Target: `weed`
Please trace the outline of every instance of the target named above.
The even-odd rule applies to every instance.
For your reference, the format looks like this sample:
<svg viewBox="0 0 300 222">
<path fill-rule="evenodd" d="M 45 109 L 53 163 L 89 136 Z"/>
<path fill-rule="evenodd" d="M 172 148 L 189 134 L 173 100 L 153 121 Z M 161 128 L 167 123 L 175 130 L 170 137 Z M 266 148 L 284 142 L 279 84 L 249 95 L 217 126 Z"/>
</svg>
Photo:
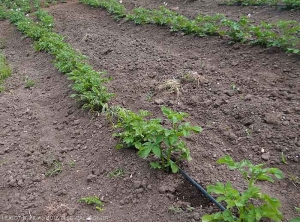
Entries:
<svg viewBox="0 0 300 222">
<path fill-rule="evenodd" d="M 203 216 L 202 219 L 203 222 L 216 221 L 259 221 L 263 218 L 268 218 L 279 222 L 283 217 L 279 209 L 281 205 L 278 199 L 270 197 L 269 195 L 261 193 L 260 188 L 255 185 L 257 181 L 265 181 L 274 182 L 273 176 L 280 179 L 284 177 L 282 173 L 278 168 L 263 168 L 264 164 L 254 165 L 248 160 L 244 160 L 240 162 L 236 162 L 229 156 L 225 156 L 216 162 L 227 165 L 230 170 L 236 169 L 240 171 L 244 178 L 249 183 L 247 188 L 243 193 L 232 187 L 230 182 L 223 184 L 219 182 L 214 185 L 209 185 L 207 189 L 209 193 L 214 193 L 220 196 L 216 199 L 219 201 L 225 201 L 227 204 L 227 208 L 225 211 Z"/>
<path fill-rule="evenodd" d="M 146 96 L 147 101 L 151 101 L 154 95 L 154 92 L 153 91 L 149 91 Z"/>
<path fill-rule="evenodd" d="M 203 61 L 201 61 L 200 65 L 203 70 L 205 67 L 205 62 Z"/>
<path fill-rule="evenodd" d="M 171 206 L 168 207 L 168 212 L 175 214 L 178 214 L 183 212 L 183 209 L 182 208 L 171 205 Z"/>
<path fill-rule="evenodd" d="M 189 212 L 192 212 L 196 209 L 194 207 L 188 206 L 187 206 L 186 210 Z"/>
<path fill-rule="evenodd" d="M 109 173 L 109 176 L 110 178 L 121 177 L 124 175 L 124 170 L 121 168 L 117 168 L 117 169 Z"/>
<path fill-rule="evenodd" d="M 68 164 L 69 167 L 71 168 L 75 168 L 76 161 L 74 160 L 70 160 Z"/>
<path fill-rule="evenodd" d="M 252 135 L 252 130 L 251 129 L 247 129 L 245 130 L 247 137 L 248 137 Z"/>
<path fill-rule="evenodd" d="M 281 151 L 281 159 L 282 163 L 287 164 L 286 158 L 283 151 L 282 153 Z"/>
<path fill-rule="evenodd" d="M 5 164 L 6 162 L 4 159 L 2 160 L 0 160 L 0 166 Z"/>
<path fill-rule="evenodd" d="M 235 92 L 239 89 L 237 87 L 233 82 L 231 85 L 231 89 Z"/>
<path fill-rule="evenodd" d="M 81 198 L 78 200 L 81 204 L 83 202 L 89 205 L 94 205 L 96 210 L 100 211 L 101 213 L 104 209 L 103 208 L 104 205 L 102 201 L 101 202 L 97 196 L 90 196 L 88 197 Z"/>
<path fill-rule="evenodd" d="M 291 174 L 289 174 L 288 177 L 288 179 L 292 182 L 295 187 L 299 187 L 296 185 L 300 185 L 300 178 L 298 176 Z"/>
<path fill-rule="evenodd" d="M 56 160 L 51 163 L 48 163 L 49 169 L 46 171 L 45 176 L 48 177 L 54 176 L 60 174 L 62 172 L 63 168 L 63 164 L 59 161 Z"/>
<path fill-rule="evenodd" d="M 31 79 L 27 76 L 25 78 L 25 88 L 30 89 L 35 85 L 35 81 Z"/>
<path fill-rule="evenodd" d="M 6 46 L 6 40 L 4 38 L 0 38 L 0 49 L 4 49 Z"/>
<path fill-rule="evenodd" d="M 191 73 L 187 73 L 181 76 L 181 82 L 185 83 L 194 82 L 195 80 L 195 79 Z"/>
</svg>

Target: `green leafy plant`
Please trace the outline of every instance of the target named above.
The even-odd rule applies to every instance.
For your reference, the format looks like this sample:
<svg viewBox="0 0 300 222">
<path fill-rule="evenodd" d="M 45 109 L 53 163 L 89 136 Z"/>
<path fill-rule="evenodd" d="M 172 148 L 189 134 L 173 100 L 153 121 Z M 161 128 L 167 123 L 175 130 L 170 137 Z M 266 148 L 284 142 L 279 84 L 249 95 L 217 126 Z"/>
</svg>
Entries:
<svg viewBox="0 0 300 222">
<path fill-rule="evenodd" d="M 252 132 L 252 129 L 246 129 L 245 131 L 247 136 L 249 136 L 247 137 L 251 136 Z"/>
<path fill-rule="evenodd" d="M 282 163 L 287 164 L 286 158 L 283 151 L 282 153 L 281 151 L 281 159 Z"/>
<path fill-rule="evenodd" d="M 30 89 L 35 85 L 35 81 L 31 79 L 27 76 L 25 78 L 25 88 Z"/>
<path fill-rule="evenodd" d="M 184 212 L 184 210 L 182 208 L 172 205 L 168 207 L 168 212 L 175 214 L 178 214 Z"/>
<path fill-rule="evenodd" d="M 90 205 L 94 205 L 96 210 L 99 210 L 97 211 L 102 212 L 104 210 L 103 207 L 104 205 L 102 201 L 100 201 L 100 199 L 96 196 L 91 196 L 87 197 L 81 198 L 78 200 L 81 204 L 82 202 L 87 204 Z"/>
<path fill-rule="evenodd" d="M 124 169 L 120 168 L 117 168 L 117 169 L 109 173 L 109 176 L 110 178 L 121 177 L 124 175 Z"/>
<path fill-rule="evenodd" d="M 153 91 L 149 91 L 146 96 L 147 101 L 151 101 L 152 97 L 153 99 L 154 93 Z"/>
<path fill-rule="evenodd" d="M 296 185 L 300 185 L 300 178 L 297 176 L 293 174 L 288 174 L 288 177 L 286 178 L 288 178 L 290 182 L 292 182 L 295 187 L 299 187 Z"/>
<path fill-rule="evenodd" d="M 70 168 L 75 168 L 76 161 L 74 160 L 70 160 L 68 164 Z"/>
<path fill-rule="evenodd" d="M 60 161 L 56 160 L 54 160 L 54 161 L 48 164 L 49 168 L 46 172 L 45 175 L 47 177 L 49 177 L 57 175 L 61 173 L 63 169 L 63 165 Z"/>
<path fill-rule="evenodd" d="M 156 168 L 171 169 L 173 173 L 178 172 L 178 167 L 176 163 L 183 160 L 191 160 L 190 152 L 185 142 L 180 137 L 188 137 L 193 132 L 198 133 L 203 130 L 197 126 L 191 126 L 189 122 L 184 122 L 184 118 L 188 116 L 186 113 L 180 112 L 176 112 L 166 107 L 162 107 L 162 112 L 169 122 L 169 127 L 164 127 L 161 119 L 145 119 L 150 116 L 149 112 L 141 110 L 138 114 L 125 109 L 120 109 L 118 113 L 118 121 L 114 128 L 120 128 L 123 132 L 115 133 L 114 136 L 120 138 L 120 142 L 116 148 L 129 147 L 135 147 L 138 151 L 138 155 L 143 158 L 147 158 L 151 154 L 160 160 L 158 161 L 151 162 L 151 167 Z"/>
<path fill-rule="evenodd" d="M 259 221 L 264 218 L 272 219 L 274 221 L 280 221 L 283 219 L 282 214 L 279 209 L 281 205 L 279 200 L 261 192 L 260 188 L 255 185 L 257 181 L 265 181 L 274 182 L 273 176 L 279 179 L 283 178 L 282 172 L 276 168 L 263 168 L 264 164 L 254 165 L 248 160 L 244 160 L 240 162 L 236 162 L 229 156 L 225 156 L 217 161 L 218 163 L 227 165 L 230 170 L 239 170 L 243 176 L 244 179 L 248 182 L 248 186 L 246 190 L 241 192 L 233 187 L 229 181 L 225 184 L 219 182 L 215 185 L 211 185 L 207 187 L 208 192 L 216 194 L 220 196 L 216 200 L 226 202 L 227 208 L 225 211 L 203 216 L 202 219 L 203 222 L 231 221 L 238 221 L 242 222 L 253 221 Z"/>
</svg>

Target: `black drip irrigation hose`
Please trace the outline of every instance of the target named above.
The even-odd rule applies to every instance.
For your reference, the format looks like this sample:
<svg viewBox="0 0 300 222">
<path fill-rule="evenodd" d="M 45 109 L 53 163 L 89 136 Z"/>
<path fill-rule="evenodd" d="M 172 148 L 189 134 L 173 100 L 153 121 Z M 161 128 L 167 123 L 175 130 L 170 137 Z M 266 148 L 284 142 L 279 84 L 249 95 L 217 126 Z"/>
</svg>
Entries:
<svg viewBox="0 0 300 222">
<path fill-rule="evenodd" d="M 209 194 L 208 194 L 206 190 L 192 178 L 182 169 L 173 161 L 171 160 L 177 166 L 179 171 L 183 176 L 186 179 L 194 186 L 207 198 L 217 206 L 221 211 L 225 211 L 226 209 L 225 207 L 221 205 L 218 201 Z M 166 155 L 163 153 L 162 152 L 162 156 L 166 159 Z"/>
<path fill-rule="evenodd" d="M 179 168 L 179 172 L 182 174 L 185 179 L 186 179 L 193 185 L 206 197 L 212 202 L 219 208 L 220 208 L 221 211 L 225 211 L 227 209 L 223 206 L 215 199 L 210 195 L 207 192 L 204 188 L 193 179 L 183 170 L 179 167 L 177 168 Z"/>
</svg>

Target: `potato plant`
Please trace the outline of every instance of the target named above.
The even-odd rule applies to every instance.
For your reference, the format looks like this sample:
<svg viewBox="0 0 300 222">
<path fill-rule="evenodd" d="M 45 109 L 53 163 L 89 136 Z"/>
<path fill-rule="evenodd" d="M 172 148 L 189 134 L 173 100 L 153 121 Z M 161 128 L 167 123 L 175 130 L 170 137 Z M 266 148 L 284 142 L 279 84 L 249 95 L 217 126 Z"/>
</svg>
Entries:
<svg viewBox="0 0 300 222">
<path fill-rule="evenodd" d="M 167 118 L 168 126 L 164 126 L 162 119 L 149 119 L 150 113 L 147 111 L 141 110 L 138 114 L 124 108 L 120 108 L 117 114 L 118 120 L 114 127 L 121 129 L 121 132 L 115 133 L 114 136 L 119 138 L 120 142 L 116 148 L 131 147 L 137 148 L 139 157 L 146 158 L 152 154 L 159 160 L 157 161 L 151 162 L 151 168 L 157 168 L 170 169 L 174 173 L 178 172 L 178 167 L 176 163 L 183 160 L 191 160 L 190 151 L 187 146 L 187 144 L 180 138 L 187 137 L 192 133 L 198 133 L 202 131 L 201 127 L 191 125 L 190 123 L 184 121 L 188 114 L 181 112 L 176 112 L 166 107 L 162 107 L 161 109 L 164 116 Z"/>
<path fill-rule="evenodd" d="M 255 221 L 259 221 L 262 219 L 270 219 L 278 222 L 282 220 L 283 218 L 282 214 L 279 209 L 281 205 L 279 200 L 261 192 L 260 188 L 256 184 L 257 181 L 265 181 L 274 182 L 273 176 L 279 179 L 283 178 L 282 172 L 276 168 L 263 168 L 264 164 L 254 165 L 248 160 L 244 160 L 240 162 L 236 162 L 229 156 L 225 156 L 217 161 L 218 163 L 227 165 L 230 170 L 239 170 L 248 184 L 246 191 L 240 191 L 234 188 L 230 182 L 224 184 L 219 182 L 214 185 L 209 185 L 207 189 L 209 193 L 213 193 L 219 196 L 216 200 L 226 202 L 227 208 L 225 211 L 203 216 L 202 219 L 203 222 L 211 222 L 226 221 L 230 222 L 237 221 L 242 222 Z"/>
</svg>

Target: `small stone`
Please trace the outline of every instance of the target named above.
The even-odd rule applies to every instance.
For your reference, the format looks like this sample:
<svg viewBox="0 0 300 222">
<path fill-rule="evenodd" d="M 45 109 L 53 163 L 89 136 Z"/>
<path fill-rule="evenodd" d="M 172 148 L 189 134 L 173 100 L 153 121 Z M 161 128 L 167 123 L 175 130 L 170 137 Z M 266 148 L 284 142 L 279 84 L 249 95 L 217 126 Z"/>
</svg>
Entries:
<svg viewBox="0 0 300 222">
<path fill-rule="evenodd" d="M 266 161 L 268 161 L 270 157 L 270 153 L 268 151 L 267 153 L 263 153 L 261 156 L 262 159 Z"/>
<path fill-rule="evenodd" d="M 97 176 L 98 175 L 96 175 L 91 174 L 87 176 L 87 181 L 90 182 L 94 180 Z"/>
<path fill-rule="evenodd" d="M 69 210 L 68 208 L 67 214 L 70 216 L 74 215 L 76 211 L 76 208 L 70 208 Z"/>
<path fill-rule="evenodd" d="M 147 189 L 151 190 L 152 188 L 153 187 L 149 184 L 148 186 L 147 184 Z"/>
<path fill-rule="evenodd" d="M 67 194 L 66 190 L 60 190 L 55 194 L 58 196 L 65 196 Z"/>
<path fill-rule="evenodd" d="M 172 186 L 168 186 L 162 185 L 164 186 L 159 187 L 159 192 L 161 193 L 168 192 L 168 191 L 172 193 L 174 193 L 176 189 L 174 189 L 176 188 Z"/>
<path fill-rule="evenodd" d="M 154 102 L 155 104 L 160 105 L 164 104 L 164 101 L 161 99 L 155 99 Z"/>
<path fill-rule="evenodd" d="M 136 181 L 134 181 L 134 188 L 137 189 L 141 187 L 142 186 L 142 182 L 138 180 Z"/>
<path fill-rule="evenodd" d="M 214 104 L 214 108 L 218 108 L 219 107 L 223 104 L 223 101 L 221 100 L 216 100 Z"/>
<path fill-rule="evenodd" d="M 199 213 L 197 212 L 196 211 L 193 215 L 194 220 L 199 221 L 201 217 Z"/>
<path fill-rule="evenodd" d="M 267 113 L 269 114 L 265 114 L 265 118 L 264 119 L 266 123 L 270 124 L 279 125 L 280 121 L 280 117 L 278 113 Z"/>
<path fill-rule="evenodd" d="M 136 193 L 138 194 L 143 192 L 145 190 L 142 188 L 138 188 L 140 189 L 136 189 L 135 192 Z"/>
<path fill-rule="evenodd" d="M 236 61 L 234 61 L 230 64 L 233 66 L 237 66 L 239 63 Z"/>
<path fill-rule="evenodd" d="M 243 123 L 245 126 L 249 126 L 253 124 L 254 123 L 254 119 L 250 117 L 246 117 L 243 121 Z"/>
<path fill-rule="evenodd" d="M 167 186 L 162 186 L 160 187 L 159 188 L 159 192 L 162 193 L 166 192 L 167 190 Z"/>
<path fill-rule="evenodd" d="M 34 182 L 41 182 L 42 179 L 41 178 L 36 176 L 37 177 L 35 177 L 31 180 Z"/>
<path fill-rule="evenodd" d="M 175 196 L 172 194 L 167 194 L 167 197 L 171 200 L 175 200 Z"/>
<path fill-rule="evenodd" d="M 76 121 L 75 119 L 73 124 L 75 125 L 79 125 L 80 124 L 80 120 L 77 119 Z"/>
<path fill-rule="evenodd" d="M 252 97 L 252 95 L 248 94 L 244 97 L 245 102 L 246 101 L 251 101 Z"/>
<path fill-rule="evenodd" d="M 228 90 L 224 91 L 225 94 L 231 97 L 232 96 L 234 95 L 234 91 L 232 90 Z"/>
<path fill-rule="evenodd" d="M 145 188 L 147 187 L 147 181 L 145 180 L 143 180 L 141 184 L 142 187 Z"/>
<path fill-rule="evenodd" d="M 237 137 L 233 132 L 229 132 L 228 135 L 227 135 L 230 140 L 236 140 L 237 138 Z"/>
<path fill-rule="evenodd" d="M 286 126 L 289 125 L 289 121 L 284 121 L 283 124 L 284 125 Z"/>
</svg>

